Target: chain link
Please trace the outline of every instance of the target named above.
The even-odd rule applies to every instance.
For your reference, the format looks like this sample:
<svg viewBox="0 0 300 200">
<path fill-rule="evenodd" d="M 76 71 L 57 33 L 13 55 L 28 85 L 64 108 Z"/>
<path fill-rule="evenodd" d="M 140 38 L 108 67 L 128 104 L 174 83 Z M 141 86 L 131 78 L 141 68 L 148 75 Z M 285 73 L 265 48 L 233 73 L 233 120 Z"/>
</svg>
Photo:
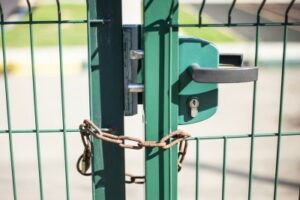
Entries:
<svg viewBox="0 0 300 200">
<path fill-rule="evenodd" d="M 125 178 L 128 177 L 129 177 L 129 180 L 125 180 L 125 183 L 130 184 L 144 184 L 145 182 L 145 176 L 137 176 L 127 173 L 125 173 Z"/>
<path fill-rule="evenodd" d="M 84 151 L 82 155 L 78 158 L 77 165 L 77 171 L 81 174 L 85 176 L 90 176 L 91 174 L 91 172 L 87 172 L 90 167 L 91 163 L 91 141 L 89 135 L 82 132 L 81 131 L 81 136 L 82 142 L 84 146 Z"/>
<path fill-rule="evenodd" d="M 77 162 L 77 169 L 79 173 L 86 176 L 91 175 L 91 173 L 86 171 L 90 168 L 91 160 L 91 142 L 90 135 L 94 136 L 95 138 L 103 140 L 109 142 L 114 143 L 123 148 L 134 149 L 138 150 L 146 147 L 157 147 L 161 148 L 165 150 L 168 149 L 177 144 L 179 144 L 178 159 L 178 171 L 180 171 L 187 151 L 187 141 L 184 139 L 191 136 L 187 133 L 180 130 L 175 131 L 164 137 L 159 141 L 145 141 L 138 138 L 123 135 L 119 136 L 111 134 L 113 132 L 117 130 L 113 129 L 109 129 L 105 132 L 100 130 L 94 123 L 86 119 L 79 127 L 84 148 L 84 152 L 79 158 Z M 141 184 L 145 182 L 145 176 L 136 176 L 126 173 L 125 175 L 131 179 L 124 181 L 127 183 L 132 183 Z M 136 144 L 126 144 L 126 142 L 130 141 Z"/>
<path fill-rule="evenodd" d="M 183 161 L 184 161 L 187 150 L 188 144 L 187 140 L 183 140 L 183 141 L 179 143 L 178 158 L 178 172 L 182 169 Z"/>
</svg>

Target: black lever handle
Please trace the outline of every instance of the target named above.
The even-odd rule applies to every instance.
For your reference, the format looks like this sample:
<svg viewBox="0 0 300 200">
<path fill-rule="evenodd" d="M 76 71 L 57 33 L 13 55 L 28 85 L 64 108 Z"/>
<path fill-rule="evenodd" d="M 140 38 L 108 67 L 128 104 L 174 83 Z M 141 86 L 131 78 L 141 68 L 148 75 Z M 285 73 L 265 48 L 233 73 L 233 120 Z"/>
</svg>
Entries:
<svg viewBox="0 0 300 200">
<path fill-rule="evenodd" d="M 251 82 L 257 80 L 258 76 L 258 68 L 256 67 L 244 67 L 222 68 L 202 68 L 197 64 L 191 64 L 193 65 L 189 66 L 188 71 L 191 77 L 195 82 L 202 83 L 234 83 L 247 82 Z"/>
</svg>

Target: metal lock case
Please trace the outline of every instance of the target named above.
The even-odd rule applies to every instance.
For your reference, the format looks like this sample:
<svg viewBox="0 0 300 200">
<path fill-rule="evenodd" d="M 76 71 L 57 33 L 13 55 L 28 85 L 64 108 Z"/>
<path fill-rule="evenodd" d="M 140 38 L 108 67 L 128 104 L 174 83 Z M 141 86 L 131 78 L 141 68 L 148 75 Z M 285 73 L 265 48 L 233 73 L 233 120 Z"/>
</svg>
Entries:
<svg viewBox="0 0 300 200">
<path fill-rule="evenodd" d="M 210 42 L 198 38 L 186 37 L 181 37 L 179 40 L 179 56 L 180 54 L 179 67 L 179 109 L 178 124 L 189 124 L 199 122 L 209 118 L 216 113 L 218 104 L 218 83 L 231 83 L 248 82 L 257 80 L 258 74 L 258 67 L 241 67 L 242 63 L 242 55 L 238 54 L 224 54 L 220 55 L 217 48 Z M 234 67 L 219 68 L 219 66 L 236 66 Z"/>
<path fill-rule="evenodd" d="M 180 57 L 179 64 L 179 82 L 180 80 L 179 89 L 179 109 L 178 124 L 186 124 L 195 123 L 207 119 L 216 113 L 218 101 L 218 88 L 217 84 L 207 83 L 198 83 L 192 80 L 189 74 L 188 70 L 191 65 L 196 63 L 201 66 L 207 68 L 216 68 L 219 64 L 219 54 L 217 48 L 213 45 L 207 41 L 196 38 L 186 37 L 181 37 L 179 40 L 179 53 Z M 198 114 L 195 116 L 191 116 L 191 108 L 189 104 L 196 98 L 199 102 L 197 109 Z"/>
<path fill-rule="evenodd" d="M 199 122 L 209 118 L 216 113 L 218 104 L 218 83 L 233 83 L 255 81 L 258 75 L 258 68 L 254 67 L 242 67 L 242 55 L 238 54 L 219 54 L 217 47 L 210 42 L 202 39 L 190 37 L 179 37 L 179 79 L 178 104 L 179 109 L 178 124 L 189 124 Z M 142 49 L 142 30 L 141 25 L 123 25 L 124 79 L 124 116 L 131 116 L 137 114 L 137 107 L 138 103 L 142 103 L 142 94 L 144 90 L 143 79 L 143 59 L 144 53 Z M 219 66 L 227 66 L 227 68 L 219 68 Z"/>
</svg>

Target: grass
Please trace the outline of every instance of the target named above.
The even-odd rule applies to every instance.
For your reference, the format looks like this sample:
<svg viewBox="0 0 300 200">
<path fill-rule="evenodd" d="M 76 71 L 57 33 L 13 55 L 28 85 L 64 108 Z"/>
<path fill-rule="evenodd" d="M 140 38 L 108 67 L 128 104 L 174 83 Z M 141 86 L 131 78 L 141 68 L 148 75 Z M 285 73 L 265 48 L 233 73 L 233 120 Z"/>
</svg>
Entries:
<svg viewBox="0 0 300 200">
<path fill-rule="evenodd" d="M 197 37 L 216 42 L 231 42 L 238 41 L 224 28 L 181 28 L 180 31 L 185 35 Z M 58 46 L 58 24 L 35 24 L 33 27 L 33 38 L 35 46 Z M 86 24 L 62 24 L 62 40 L 64 46 L 79 45 L 84 45 L 87 43 L 86 34 Z M 27 47 L 30 45 L 29 32 L 29 25 L 16 25 L 12 26 L 6 26 L 6 45 L 9 47 Z M 76 4 L 62 4 L 62 20 L 79 20 L 86 19 L 86 9 L 84 5 Z M 43 5 L 33 9 L 33 20 L 58 20 L 56 5 Z M 197 16 L 190 13 L 188 8 L 180 8 L 179 17 L 181 23 L 197 23 Z M 20 19 L 23 20 L 28 20 L 28 15 Z"/>
<path fill-rule="evenodd" d="M 33 26 L 34 46 L 58 46 L 58 24 L 35 24 Z M 86 31 L 86 24 L 62 24 L 62 37 L 63 45 L 82 45 L 86 44 L 87 40 Z M 30 45 L 29 34 L 29 25 L 15 25 L 9 28 L 6 32 L 6 43 L 8 47 L 24 47 Z M 81 20 L 86 18 L 86 13 L 84 5 L 74 5 L 71 4 L 67 5 L 62 5 L 62 20 Z M 33 20 L 57 20 L 57 10 L 56 5 L 44 5 L 34 9 L 33 14 Z M 21 20 L 28 20 L 28 16 L 26 16 Z"/>
<path fill-rule="evenodd" d="M 182 34 L 189 36 L 201 38 L 209 41 L 218 42 L 234 42 L 238 41 L 237 37 L 234 37 L 234 35 L 224 28 L 213 28 L 209 27 L 202 28 L 194 27 L 192 28 L 181 28 L 179 29 Z M 198 24 L 198 15 L 195 15 L 190 12 L 188 8 L 184 7 L 180 9 L 179 10 L 179 23 L 182 24 Z M 208 21 L 204 21 L 205 24 Z"/>
</svg>

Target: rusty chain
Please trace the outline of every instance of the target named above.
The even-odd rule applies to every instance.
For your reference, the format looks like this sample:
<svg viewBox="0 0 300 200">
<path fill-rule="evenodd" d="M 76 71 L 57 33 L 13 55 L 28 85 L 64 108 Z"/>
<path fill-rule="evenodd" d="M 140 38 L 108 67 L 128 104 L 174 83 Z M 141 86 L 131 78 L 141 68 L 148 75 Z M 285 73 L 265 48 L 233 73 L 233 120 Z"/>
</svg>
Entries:
<svg viewBox="0 0 300 200">
<path fill-rule="evenodd" d="M 132 183 L 137 184 L 144 184 L 145 182 L 145 176 L 138 176 L 127 173 L 125 173 L 125 183 L 130 184 L 134 184 Z M 129 179 L 128 181 L 126 178 L 127 176 Z"/>
<path fill-rule="evenodd" d="M 84 152 L 79 158 L 77 162 L 77 169 L 80 174 L 87 176 L 91 175 L 91 173 L 87 172 L 90 167 L 91 163 L 91 144 L 92 146 L 90 135 L 94 136 L 95 138 L 103 140 L 109 142 L 114 143 L 123 148 L 134 149 L 138 150 L 146 147 L 158 147 L 165 150 L 179 143 L 178 160 L 178 171 L 180 171 L 186 154 L 188 142 L 184 139 L 191 136 L 189 134 L 180 130 L 175 131 L 164 137 L 159 141 L 146 141 L 133 137 L 123 135 L 119 136 L 110 133 L 116 131 L 113 129 L 109 129 L 105 132 L 100 130 L 94 123 L 86 119 L 79 127 L 82 140 L 84 147 Z M 129 177 L 129 180 L 125 180 L 126 183 L 132 183 L 141 184 L 145 182 L 145 176 L 136 176 L 126 173 L 126 177 Z M 134 145 L 126 144 L 125 141 L 129 141 L 137 143 Z"/>
<path fill-rule="evenodd" d="M 92 174 L 87 172 L 90 167 L 91 163 L 91 140 L 88 134 L 86 134 L 80 131 L 81 135 L 82 142 L 84 146 L 84 151 L 82 155 L 78 158 L 77 165 L 77 171 L 81 174 L 85 176 L 89 176 Z"/>
</svg>

